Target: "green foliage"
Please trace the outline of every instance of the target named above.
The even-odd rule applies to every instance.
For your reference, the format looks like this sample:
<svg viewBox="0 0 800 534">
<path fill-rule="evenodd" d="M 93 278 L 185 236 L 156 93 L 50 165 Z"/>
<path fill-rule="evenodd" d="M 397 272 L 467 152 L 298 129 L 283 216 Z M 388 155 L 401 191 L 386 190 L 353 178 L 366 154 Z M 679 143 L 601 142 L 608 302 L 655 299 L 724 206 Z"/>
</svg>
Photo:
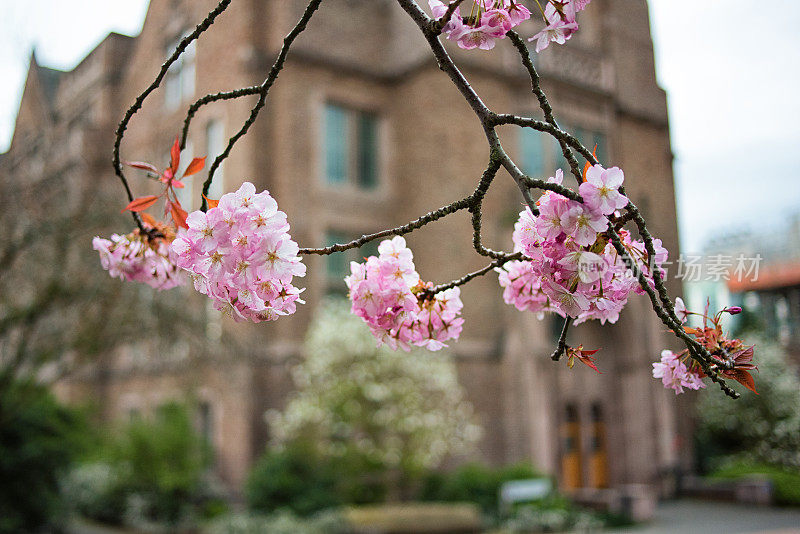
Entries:
<svg viewBox="0 0 800 534">
<path fill-rule="evenodd" d="M 467 463 L 448 473 L 432 473 L 427 476 L 423 483 L 421 494 L 421 499 L 427 501 L 458 502 L 472 502 L 478 504 L 483 512 L 492 515 L 498 515 L 498 499 L 500 488 L 505 482 L 524 479 L 539 478 L 543 476 L 529 464 L 525 463 L 514 464 L 500 468 L 494 468 L 478 463 Z"/>
<path fill-rule="evenodd" d="M 34 532 L 58 520 L 63 512 L 63 505 L 58 485 L 59 476 L 67 471 L 73 458 L 79 452 L 85 421 L 77 412 L 61 406 L 44 387 L 28 382 L 3 380 L 0 386 L 0 482 L 0 532 Z"/>
<path fill-rule="evenodd" d="M 516 509 L 514 515 L 505 521 L 500 532 L 504 534 L 518 534 L 567 532 L 595 532 L 604 526 L 603 521 L 593 514 L 569 505 L 559 500 L 559 502 L 545 502 L 523 506 Z"/>
<path fill-rule="evenodd" d="M 128 423 L 110 438 L 94 462 L 86 464 L 72 471 L 64 483 L 64 491 L 79 514 L 104 522 L 137 526 L 192 524 L 209 512 L 219 513 L 220 497 L 209 490 L 209 482 L 205 477 L 210 458 L 210 452 L 202 437 L 194 430 L 187 406 L 172 403 L 160 407 L 152 419 L 141 419 Z"/>
<path fill-rule="evenodd" d="M 251 510 L 266 513 L 285 508 L 304 516 L 329 508 L 337 506 L 342 503 L 342 495 L 336 491 L 337 477 L 332 463 L 321 458 L 312 447 L 297 445 L 281 450 L 267 452 L 255 465 L 249 476 L 245 489 L 248 506 Z"/>
<path fill-rule="evenodd" d="M 711 474 L 712 478 L 729 479 L 738 479 L 756 475 L 768 477 L 773 486 L 775 502 L 779 504 L 800 506 L 800 470 L 783 468 L 778 466 L 743 462 L 735 462 L 718 469 Z"/>
<path fill-rule="evenodd" d="M 756 343 L 756 360 L 760 371 L 754 374 L 759 396 L 741 388 L 742 397 L 734 403 L 715 388 L 709 388 L 701 398 L 698 407 L 698 423 L 697 442 L 702 471 L 713 470 L 717 465 L 736 459 L 749 462 L 779 466 L 789 470 L 800 470 L 800 379 L 797 368 L 788 362 L 782 350 L 773 343 Z"/>
<path fill-rule="evenodd" d="M 78 466 L 71 470 L 62 482 L 62 492 L 68 498 L 69 506 L 73 512 L 83 517 L 90 518 L 106 523 L 120 523 L 125 511 L 126 499 L 124 481 L 118 470 L 113 465 L 102 462 L 93 462 Z"/>
<path fill-rule="evenodd" d="M 282 511 L 271 515 L 235 514 L 224 516 L 212 521 L 204 531 L 205 534 L 343 534 L 350 532 L 346 522 L 338 512 L 332 511 L 318 514 L 313 517 L 305 519 L 298 518 L 288 511 Z"/>
</svg>

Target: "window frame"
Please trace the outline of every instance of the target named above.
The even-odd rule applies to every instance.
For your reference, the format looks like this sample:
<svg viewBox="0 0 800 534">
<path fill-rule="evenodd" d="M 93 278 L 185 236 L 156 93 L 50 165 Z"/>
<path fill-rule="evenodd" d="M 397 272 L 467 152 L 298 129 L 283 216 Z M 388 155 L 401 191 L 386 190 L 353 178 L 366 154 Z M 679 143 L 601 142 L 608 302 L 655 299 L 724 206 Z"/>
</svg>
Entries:
<svg viewBox="0 0 800 534">
<path fill-rule="evenodd" d="M 357 191 L 361 193 L 372 194 L 378 192 L 383 188 L 384 181 L 383 119 L 378 113 L 372 110 L 343 103 L 333 99 L 325 99 L 322 104 L 320 127 L 320 181 L 324 187 L 331 189 Z M 331 146 L 329 132 L 329 120 L 332 111 L 340 114 L 339 119 L 344 121 L 345 133 L 333 148 L 344 154 L 338 154 L 344 161 L 344 170 L 341 177 L 331 171 Z M 364 134 L 369 129 L 369 134 Z"/>
</svg>

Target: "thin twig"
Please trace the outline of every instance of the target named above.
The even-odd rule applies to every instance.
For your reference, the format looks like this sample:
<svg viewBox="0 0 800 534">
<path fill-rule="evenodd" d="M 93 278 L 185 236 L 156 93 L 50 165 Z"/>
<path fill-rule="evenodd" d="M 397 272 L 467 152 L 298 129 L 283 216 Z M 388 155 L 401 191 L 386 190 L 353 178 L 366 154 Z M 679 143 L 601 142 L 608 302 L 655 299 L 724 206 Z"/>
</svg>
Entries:
<svg viewBox="0 0 800 534">
<path fill-rule="evenodd" d="M 306 28 L 308 23 L 321 4 L 322 0 L 311 0 L 307 5 L 301 17 L 297 23 L 284 39 L 281 49 L 265 80 L 260 86 L 259 97 L 257 102 L 251 110 L 250 115 L 238 132 L 231 137 L 223 153 L 216 157 L 209 170 L 207 179 L 204 183 L 202 192 L 203 196 L 201 210 L 205 211 L 207 207 L 206 197 L 210 188 L 215 173 L 223 161 L 229 156 L 232 149 L 238 140 L 245 135 L 257 118 L 266 101 L 270 89 L 277 78 L 284 65 L 290 49 L 294 41 Z"/>
<path fill-rule="evenodd" d="M 116 130 L 112 161 L 115 173 L 123 183 L 129 202 L 135 198 L 127 180 L 124 175 L 120 157 L 120 149 L 122 140 L 129 123 L 134 114 L 142 107 L 144 101 L 160 84 L 172 64 L 181 56 L 188 46 L 212 25 L 217 17 L 227 9 L 232 0 L 222 0 L 190 34 L 183 38 L 168 59 L 162 65 L 155 79 L 135 100 L 124 115 Z M 146 232 L 138 213 L 131 212 L 135 222 L 142 232 Z"/>
</svg>

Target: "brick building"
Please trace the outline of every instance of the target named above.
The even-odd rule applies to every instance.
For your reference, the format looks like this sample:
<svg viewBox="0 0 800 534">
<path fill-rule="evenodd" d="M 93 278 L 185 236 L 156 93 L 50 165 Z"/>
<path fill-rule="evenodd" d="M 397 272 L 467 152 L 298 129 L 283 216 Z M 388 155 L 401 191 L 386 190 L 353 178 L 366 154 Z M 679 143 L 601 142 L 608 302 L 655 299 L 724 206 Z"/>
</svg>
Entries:
<svg viewBox="0 0 800 534">
<path fill-rule="evenodd" d="M 449 79 L 439 71 L 416 27 L 391 0 L 326 0 L 294 48 L 261 116 L 218 173 L 211 197 L 236 188 L 245 179 L 271 191 L 289 217 L 293 237 L 303 246 L 320 246 L 402 223 L 470 193 L 489 156 L 481 127 Z M 666 470 L 689 463 L 688 440 L 678 403 L 651 378 L 651 363 L 670 341 L 644 298 L 633 298 L 616 326 L 582 325 L 571 334 L 589 347 L 600 347 L 602 374 L 549 361 L 558 322 L 518 312 L 503 303 L 496 277 L 489 275 L 463 287 L 465 327 L 461 340 L 451 346 L 461 379 L 486 431 L 480 450 L 484 460 L 499 464 L 526 459 L 558 477 L 565 488 L 613 486 L 626 483 L 658 483 Z M 116 353 L 58 386 L 67 399 L 89 395 L 99 400 L 108 419 L 146 411 L 189 390 L 200 402 L 202 425 L 215 446 L 220 474 L 234 487 L 240 483 L 268 437 L 263 411 L 281 406 L 290 388 L 287 366 L 301 356 L 301 341 L 314 308 L 325 294 L 345 292 L 342 277 L 352 254 L 307 258 L 306 305 L 293 317 L 265 325 L 232 325 L 209 313 L 206 335 L 212 344 L 222 328 L 247 341 L 232 355 L 219 345 L 219 357 L 193 360 L 191 354 L 167 355 L 139 347 Z M 582 15 L 581 29 L 566 46 L 553 46 L 535 58 L 558 119 L 589 145 L 597 144 L 600 159 L 625 170 L 627 191 L 651 222 L 651 229 L 675 255 L 678 247 L 666 98 L 656 82 L 646 0 L 595 0 Z M 150 81 L 173 46 L 216 4 L 215 0 L 152 0 L 140 36 L 110 35 L 71 72 L 52 72 L 32 59 L 11 148 L 0 160 L 0 178 L 7 179 L 38 172 L 32 161 L 48 161 L 60 154 L 73 155 L 72 177 L 91 176 L 118 188 L 108 160 L 116 121 Z M 173 68 L 134 118 L 122 146 L 123 158 L 162 163 L 189 104 L 204 94 L 251 85 L 263 79 L 284 37 L 305 6 L 301 0 L 243 0 L 234 3 Z M 494 51 L 462 51 L 446 43 L 455 59 L 491 109 L 536 116 L 538 107 L 512 47 L 502 41 Z M 423 278 L 443 282 L 485 265 L 472 249 L 468 214 L 459 213 L 407 237 Z M 215 156 L 246 118 L 254 100 L 246 98 L 207 106 L 198 113 L 189 136 L 188 154 Z M 488 247 L 507 249 L 521 198 L 509 177 L 502 172 L 486 199 L 484 233 Z M 534 132 L 504 126 L 501 140 L 527 173 L 539 177 L 550 176 L 561 162 L 553 141 Z M 186 205 L 196 207 L 203 174 L 188 182 Z M 145 194 L 148 185 L 130 172 L 136 194 Z M 131 221 L 119 217 L 108 231 L 122 231 Z M 203 300 L 187 297 L 192 305 L 205 306 Z"/>
</svg>

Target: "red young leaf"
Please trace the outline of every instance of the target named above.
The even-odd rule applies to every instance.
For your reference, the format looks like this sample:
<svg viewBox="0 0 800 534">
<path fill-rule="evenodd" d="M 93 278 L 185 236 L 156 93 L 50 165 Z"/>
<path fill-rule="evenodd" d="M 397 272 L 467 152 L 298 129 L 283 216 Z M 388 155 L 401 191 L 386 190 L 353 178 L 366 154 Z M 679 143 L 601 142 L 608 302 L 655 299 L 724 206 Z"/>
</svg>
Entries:
<svg viewBox="0 0 800 534">
<path fill-rule="evenodd" d="M 157 175 L 159 174 L 158 169 L 153 165 L 149 163 L 143 162 L 123 162 L 127 165 L 136 168 L 149 171 Z"/>
<path fill-rule="evenodd" d="M 182 181 L 173 179 L 170 183 L 171 186 L 175 188 L 183 189 L 185 186 L 185 185 Z"/>
<path fill-rule="evenodd" d="M 194 158 L 187 168 L 183 175 L 184 177 L 193 175 L 199 172 L 204 168 L 206 156 L 201 158 Z"/>
<path fill-rule="evenodd" d="M 128 204 L 122 211 L 123 212 L 129 210 L 133 212 L 137 212 L 142 211 L 150 207 L 157 201 L 159 197 L 152 195 L 150 196 L 142 197 L 135 199 Z"/>
<path fill-rule="evenodd" d="M 748 371 L 739 369 L 735 369 L 731 371 L 734 379 L 743 385 L 748 389 L 752 391 L 758 395 L 753 377 Z"/>
<path fill-rule="evenodd" d="M 203 197 L 206 201 L 209 207 L 211 208 L 215 208 L 219 205 L 219 200 L 214 200 L 210 199 L 204 195 L 203 196 Z"/>
<path fill-rule="evenodd" d="M 177 227 L 188 228 L 186 221 L 188 214 L 185 210 L 182 209 L 179 202 L 176 200 L 170 204 L 170 212 L 173 219 Z"/>
<path fill-rule="evenodd" d="M 180 165 L 180 141 L 178 136 L 176 136 L 175 141 L 170 151 L 171 161 L 170 167 L 173 177 L 176 173 Z"/>
<path fill-rule="evenodd" d="M 586 182 L 586 176 L 588 171 L 591 167 L 592 165 L 587 161 L 584 166 L 583 171 L 583 182 Z M 592 153 L 596 160 L 597 159 L 596 150 L 597 152 L 597 147 L 596 143 L 595 145 Z"/>
<path fill-rule="evenodd" d="M 154 217 L 153 217 L 149 214 L 145 212 L 141 212 L 140 216 L 145 223 L 153 227 L 157 226 L 157 222 Z"/>
</svg>

